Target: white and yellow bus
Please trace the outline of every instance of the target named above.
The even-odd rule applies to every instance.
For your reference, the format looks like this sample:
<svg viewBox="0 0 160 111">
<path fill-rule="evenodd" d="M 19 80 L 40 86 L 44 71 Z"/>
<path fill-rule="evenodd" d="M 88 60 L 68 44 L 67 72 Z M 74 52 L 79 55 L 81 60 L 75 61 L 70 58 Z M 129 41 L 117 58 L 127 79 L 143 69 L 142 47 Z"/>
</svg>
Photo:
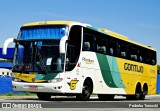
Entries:
<svg viewBox="0 0 160 111">
<path fill-rule="evenodd" d="M 6 54 L 8 44 L 11 42 L 15 42 L 15 50 L 13 64 L 13 69 L 14 75 L 12 83 L 14 91 L 33 92 L 37 94 L 38 98 L 42 100 L 46 100 L 50 99 L 52 95 L 72 95 L 76 97 L 81 100 L 88 100 L 91 94 L 97 94 L 100 100 L 106 100 L 113 99 L 115 95 L 119 95 L 126 96 L 127 99 L 144 99 L 147 94 L 156 94 L 156 79 L 157 75 L 156 52 L 152 47 L 139 44 L 130 40 L 124 36 L 102 28 L 98 29 L 93 27 L 90 25 L 77 22 L 67 21 L 46 21 L 44 22 L 36 22 L 23 25 L 20 29 L 17 39 L 11 38 L 5 41 L 3 49 L 3 53 Z"/>
</svg>

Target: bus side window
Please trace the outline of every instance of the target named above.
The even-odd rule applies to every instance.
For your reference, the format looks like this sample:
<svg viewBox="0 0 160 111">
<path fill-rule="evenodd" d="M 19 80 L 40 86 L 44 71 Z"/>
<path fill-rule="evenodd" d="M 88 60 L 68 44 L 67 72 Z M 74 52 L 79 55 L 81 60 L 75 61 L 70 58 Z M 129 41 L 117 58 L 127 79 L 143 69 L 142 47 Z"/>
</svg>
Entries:
<svg viewBox="0 0 160 111">
<path fill-rule="evenodd" d="M 89 51 L 90 49 L 90 42 L 84 42 L 83 49 L 83 51 Z"/>
<path fill-rule="evenodd" d="M 138 61 L 138 56 L 137 58 L 138 54 L 138 48 L 136 48 L 136 46 L 132 44 L 131 44 L 128 49 L 129 49 L 129 59 L 134 61 Z"/>
<path fill-rule="evenodd" d="M 150 51 L 151 52 L 147 51 L 146 54 L 146 63 L 151 65 L 155 65 L 156 63 L 156 54 L 155 56 L 154 52 Z"/>
<path fill-rule="evenodd" d="M 139 54 L 138 52 L 139 60 L 137 61 L 144 63 L 145 61 L 145 52 L 143 51 L 144 49 L 140 47 L 138 48 L 139 50 Z"/>
<path fill-rule="evenodd" d="M 150 61 L 150 54 L 146 52 L 146 63 L 148 64 L 152 63 Z"/>
<path fill-rule="evenodd" d="M 95 49 L 95 45 L 94 47 L 95 43 L 95 38 L 94 31 L 93 31 L 89 29 L 84 28 L 83 38 L 84 36 L 83 41 L 83 46 L 82 50 L 85 51 L 93 51 L 94 53 Z"/>
<path fill-rule="evenodd" d="M 120 54 L 118 55 L 122 58 L 125 58 L 126 60 L 127 56 L 127 44 L 125 42 L 119 41 L 119 50 Z"/>
<path fill-rule="evenodd" d="M 137 55 L 130 55 L 132 60 L 138 61 L 137 60 Z"/>
<path fill-rule="evenodd" d="M 109 48 L 110 54 L 111 55 L 113 56 L 114 52 L 113 48 Z"/>
<path fill-rule="evenodd" d="M 155 52 L 151 52 L 151 64 L 154 65 L 156 64 L 156 53 Z"/>
<path fill-rule="evenodd" d="M 143 60 L 142 56 L 139 56 L 140 63 L 141 62 L 143 62 Z"/>
<path fill-rule="evenodd" d="M 117 53 L 118 49 L 117 51 L 118 48 L 117 43 L 115 40 L 109 40 L 108 43 L 109 51 L 109 55 L 113 56 L 117 56 L 118 52 Z"/>
<path fill-rule="evenodd" d="M 96 43 L 97 49 L 97 53 L 105 54 L 106 56 L 107 52 L 107 36 L 103 34 L 99 34 L 101 35 L 96 36 Z"/>
<path fill-rule="evenodd" d="M 126 52 L 121 52 L 121 56 L 122 58 L 126 58 Z"/>
<path fill-rule="evenodd" d="M 152 65 L 155 65 L 156 64 L 155 60 L 152 60 Z"/>
<path fill-rule="evenodd" d="M 106 47 L 104 46 L 98 46 L 97 51 L 98 52 L 104 54 L 106 54 Z"/>
</svg>

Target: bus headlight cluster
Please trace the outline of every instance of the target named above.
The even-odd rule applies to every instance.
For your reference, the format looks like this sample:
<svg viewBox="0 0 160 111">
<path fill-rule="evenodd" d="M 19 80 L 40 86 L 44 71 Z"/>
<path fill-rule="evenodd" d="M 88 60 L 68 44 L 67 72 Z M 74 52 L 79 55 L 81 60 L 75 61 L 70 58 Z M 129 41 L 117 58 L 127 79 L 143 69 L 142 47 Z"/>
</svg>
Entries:
<svg viewBox="0 0 160 111">
<path fill-rule="evenodd" d="M 17 82 L 21 82 L 21 80 L 17 78 L 13 77 L 12 76 L 12 81 Z"/>
<path fill-rule="evenodd" d="M 64 79 L 60 78 L 55 78 L 47 81 L 50 83 L 55 83 L 60 82 Z"/>
<path fill-rule="evenodd" d="M 21 82 L 21 80 L 17 78 L 16 79 L 14 73 L 12 73 L 12 81 L 17 82 Z"/>
</svg>

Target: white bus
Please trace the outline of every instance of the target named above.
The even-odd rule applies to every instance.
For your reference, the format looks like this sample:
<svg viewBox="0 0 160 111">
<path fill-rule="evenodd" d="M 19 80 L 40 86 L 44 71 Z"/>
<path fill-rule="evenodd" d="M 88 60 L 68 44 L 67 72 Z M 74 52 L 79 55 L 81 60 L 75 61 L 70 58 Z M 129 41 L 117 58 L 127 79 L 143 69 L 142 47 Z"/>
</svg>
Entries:
<svg viewBox="0 0 160 111">
<path fill-rule="evenodd" d="M 126 37 L 122 35 L 112 32 L 106 29 L 96 29 L 90 25 L 77 22 L 65 21 L 46 21 L 44 22 L 37 22 L 26 24 L 22 26 L 18 35 L 17 39 L 9 38 L 11 39 L 6 40 L 4 44 L 3 53 L 6 54 L 7 47 L 10 42 L 15 42 L 15 51 L 13 63 L 13 69 L 14 75 L 12 83 L 14 91 L 32 92 L 37 93 L 38 98 L 42 100 L 46 100 L 50 99 L 52 95 L 72 95 L 76 97 L 81 100 L 88 100 L 91 94 L 97 94 L 100 100 L 113 99 L 115 95 L 122 95 L 127 97 L 127 99 L 144 99 L 147 94 L 156 94 L 156 80 L 157 74 L 156 55 L 156 51 L 151 47 L 145 46 L 134 42 L 130 40 Z"/>
</svg>

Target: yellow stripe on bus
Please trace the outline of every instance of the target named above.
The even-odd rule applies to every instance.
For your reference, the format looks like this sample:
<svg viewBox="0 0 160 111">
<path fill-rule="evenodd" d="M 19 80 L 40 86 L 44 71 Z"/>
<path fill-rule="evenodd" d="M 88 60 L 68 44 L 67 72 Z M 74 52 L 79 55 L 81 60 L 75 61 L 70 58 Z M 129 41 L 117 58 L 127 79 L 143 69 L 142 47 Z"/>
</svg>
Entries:
<svg viewBox="0 0 160 111">
<path fill-rule="evenodd" d="M 43 82 L 45 80 L 35 80 L 35 78 L 36 74 L 32 74 L 18 73 L 14 73 L 15 78 L 17 78 L 23 81 L 28 82 Z"/>
</svg>

